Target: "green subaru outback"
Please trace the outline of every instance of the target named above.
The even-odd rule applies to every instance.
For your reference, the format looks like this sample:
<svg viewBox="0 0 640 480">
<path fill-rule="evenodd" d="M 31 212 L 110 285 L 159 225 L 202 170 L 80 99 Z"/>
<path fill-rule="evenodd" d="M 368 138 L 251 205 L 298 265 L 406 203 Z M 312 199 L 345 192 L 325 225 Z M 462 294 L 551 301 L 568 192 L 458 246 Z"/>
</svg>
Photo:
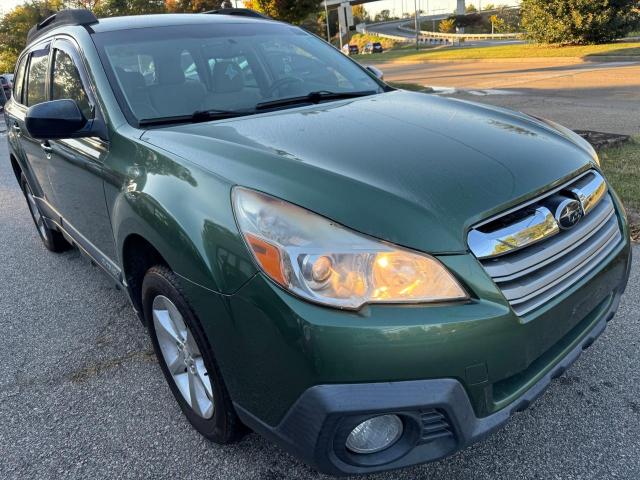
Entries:
<svg viewBox="0 0 640 480">
<path fill-rule="evenodd" d="M 323 472 L 337 474 L 368 473 L 436 460 L 478 441 L 524 409 L 598 337 L 614 315 L 629 276 L 630 244 L 624 208 L 602 174 L 596 152 L 576 134 L 554 123 L 497 108 L 389 88 L 374 69 L 366 69 L 304 30 L 240 11 L 98 19 L 86 11 L 63 11 L 34 27 L 17 65 L 14 91 L 6 107 L 11 162 L 44 245 L 54 253 L 75 245 L 127 292 L 136 313 L 148 329 L 164 375 L 185 416 L 201 434 L 217 443 L 231 442 L 248 426 Z"/>
</svg>

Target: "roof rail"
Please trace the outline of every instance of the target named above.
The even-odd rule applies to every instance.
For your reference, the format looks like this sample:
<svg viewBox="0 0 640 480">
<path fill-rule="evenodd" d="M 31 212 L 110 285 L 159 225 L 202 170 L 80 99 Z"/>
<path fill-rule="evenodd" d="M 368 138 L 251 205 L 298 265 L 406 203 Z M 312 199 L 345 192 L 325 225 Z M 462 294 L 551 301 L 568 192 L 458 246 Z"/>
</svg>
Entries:
<svg viewBox="0 0 640 480">
<path fill-rule="evenodd" d="M 87 27 L 87 26 L 98 23 L 98 20 L 91 11 L 84 9 L 69 9 L 65 10 L 62 10 L 48 17 L 30 29 L 27 36 L 27 45 L 48 31 L 63 25 L 79 25 Z"/>
<path fill-rule="evenodd" d="M 243 8 L 221 8 L 223 9 L 218 9 L 204 12 L 202 13 L 209 14 L 231 15 L 249 17 L 254 18 L 258 18 L 271 20 L 272 18 L 268 16 L 251 9 Z"/>
</svg>

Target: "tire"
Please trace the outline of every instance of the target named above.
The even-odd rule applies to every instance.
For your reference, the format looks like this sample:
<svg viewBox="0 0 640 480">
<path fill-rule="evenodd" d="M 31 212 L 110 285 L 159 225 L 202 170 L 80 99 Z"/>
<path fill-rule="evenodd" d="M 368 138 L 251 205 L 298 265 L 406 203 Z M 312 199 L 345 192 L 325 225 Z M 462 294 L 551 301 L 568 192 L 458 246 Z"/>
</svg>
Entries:
<svg viewBox="0 0 640 480">
<path fill-rule="evenodd" d="M 49 251 L 57 253 L 70 249 L 71 245 L 67 242 L 59 231 L 52 229 L 47 226 L 36 202 L 31 189 L 24 174 L 21 175 L 20 185 L 26 200 L 30 213 L 39 235 L 44 245 Z"/>
<path fill-rule="evenodd" d="M 213 353 L 195 313 L 181 290 L 176 275 L 166 266 L 155 266 L 147 271 L 143 280 L 142 291 L 143 310 L 155 352 L 168 384 L 183 413 L 196 430 L 207 439 L 219 444 L 231 443 L 239 439 L 246 431 L 237 416 Z M 207 399 L 212 405 L 208 409 Z M 209 379 L 209 391 L 206 383 Z"/>
</svg>

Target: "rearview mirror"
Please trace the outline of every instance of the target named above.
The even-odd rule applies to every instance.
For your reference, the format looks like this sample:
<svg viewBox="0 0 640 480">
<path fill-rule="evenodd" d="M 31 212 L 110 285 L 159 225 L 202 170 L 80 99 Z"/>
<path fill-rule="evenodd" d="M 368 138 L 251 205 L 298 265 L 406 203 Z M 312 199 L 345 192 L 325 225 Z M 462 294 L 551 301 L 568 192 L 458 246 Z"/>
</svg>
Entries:
<svg viewBox="0 0 640 480">
<path fill-rule="evenodd" d="M 367 66 L 366 65 L 366 69 L 370 71 L 375 77 L 382 81 L 384 81 L 384 73 L 379 69 L 373 66 L 369 66 L 371 65 Z"/>
<path fill-rule="evenodd" d="M 33 138 L 42 139 L 56 139 L 86 137 L 94 135 L 91 128 L 76 102 L 70 99 L 63 99 L 44 102 L 29 107 L 26 114 L 25 123 L 28 132 Z"/>
</svg>

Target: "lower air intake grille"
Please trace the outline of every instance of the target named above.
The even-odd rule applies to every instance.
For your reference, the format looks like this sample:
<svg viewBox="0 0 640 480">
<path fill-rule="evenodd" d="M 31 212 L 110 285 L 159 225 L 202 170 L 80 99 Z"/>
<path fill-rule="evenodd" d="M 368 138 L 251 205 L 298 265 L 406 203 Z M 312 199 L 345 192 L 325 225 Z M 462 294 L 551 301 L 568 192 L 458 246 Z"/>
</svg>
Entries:
<svg viewBox="0 0 640 480">
<path fill-rule="evenodd" d="M 591 171 L 570 183 L 522 207 L 474 228 L 469 235 L 470 248 L 479 259 L 485 269 L 501 290 L 515 312 L 521 316 L 531 312 L 570 287 L 599 265 L 620 243 L 622 236 L 612 198 L 607 191 L 604 179 L 596 171 Z"/>
<path fill-rule="evenodd" d="M 444 438 L 452 438 L 455 437 L 447 416 L 445 412 L 438 409 L 430 409 L 421 411 L 422 431 L 420 443 L 427 443 Z"/>
</svg>

